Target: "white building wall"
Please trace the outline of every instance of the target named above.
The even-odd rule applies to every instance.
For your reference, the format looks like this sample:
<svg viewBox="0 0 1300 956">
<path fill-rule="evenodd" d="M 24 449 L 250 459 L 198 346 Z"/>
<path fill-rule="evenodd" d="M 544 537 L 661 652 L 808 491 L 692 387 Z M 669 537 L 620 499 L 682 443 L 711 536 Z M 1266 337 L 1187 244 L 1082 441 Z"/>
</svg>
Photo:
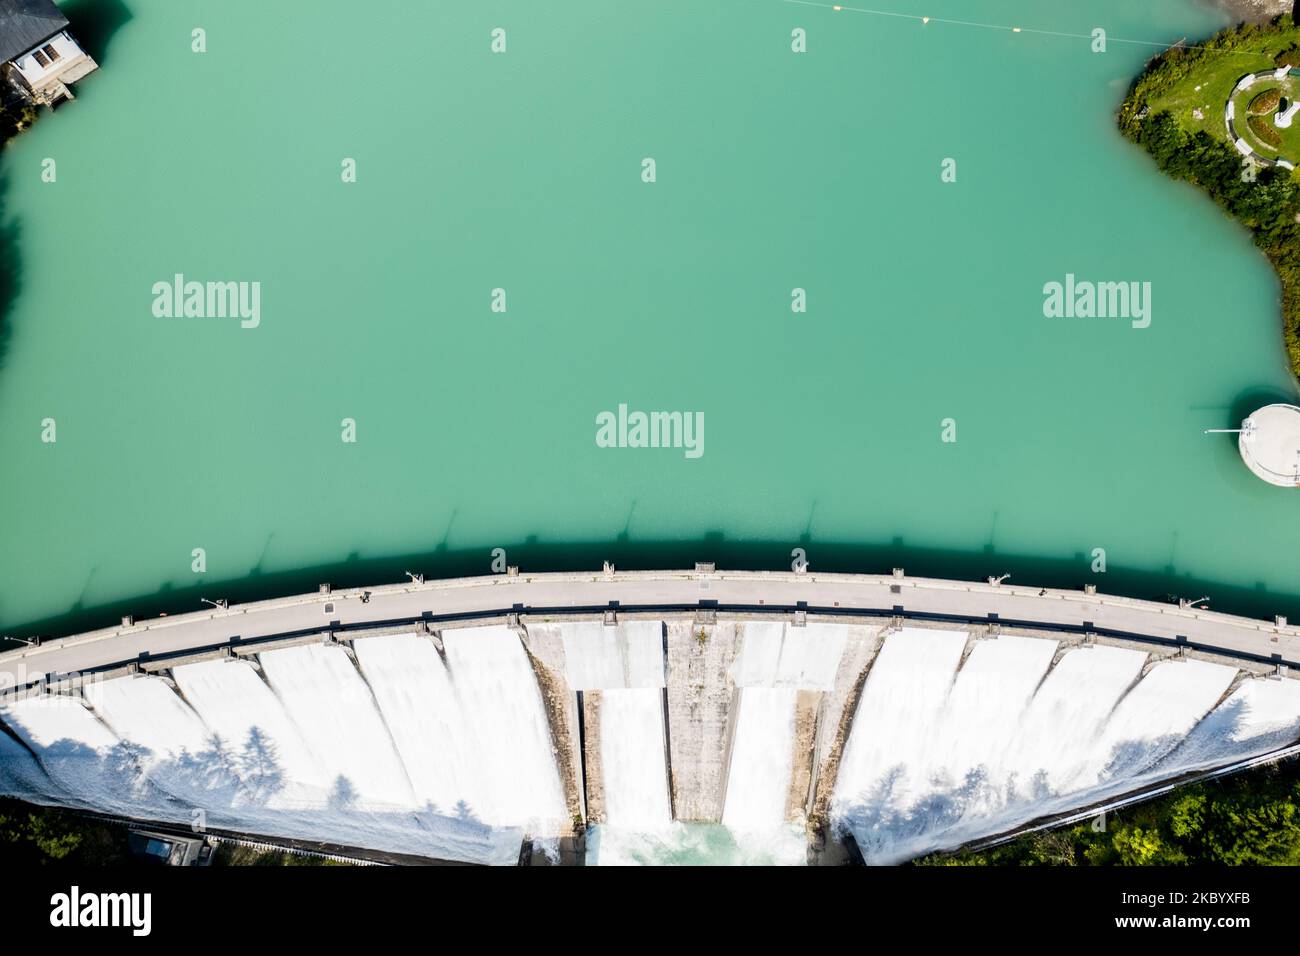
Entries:
<svg viewBox="0 0 1300 956">
<path fill-rule="evenodd" d="M 25 80 L 35 89 L 39 89 L 56 79 L 65 70 L 86 56 L 84 52 L 70 35 L 65 30 L 39 46 L 17 58 L 13 63 Z M 42 49 L 47 45 L 53 46 L 60 58 L 43 67 L 34 56 L 36 49 Z"/>
</svg>

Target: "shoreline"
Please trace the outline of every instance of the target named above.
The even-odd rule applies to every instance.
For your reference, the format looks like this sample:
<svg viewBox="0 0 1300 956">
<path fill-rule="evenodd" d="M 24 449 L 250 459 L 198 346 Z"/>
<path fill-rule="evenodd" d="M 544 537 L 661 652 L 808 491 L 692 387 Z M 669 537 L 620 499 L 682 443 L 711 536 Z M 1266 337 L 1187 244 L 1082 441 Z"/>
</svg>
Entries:
<svg viewBox="0 0 1300 956">
<path fill-rule="evenodd" d="M 1229 25 L 1195 47 L 1172 46 L 1155 55 L 1134 79 L 1115 117 L 1122 136 L 1146 152 L 1164 176 L 1196 186 L 1230 219 L 1248 230 L 1257 249 L 1267 258 L 1280 284 L 1280 314 L 1285 357 L 1294 382 L 1300 385 L 1300 182 L 1288 168 L 1243 160 L 1241 139 L 1235 146 L 1203 129 L 1189 129 L 1176 117 L 1178 88 L 1194 81 L 1211 84 L 1215 79 L 1215 58 L 1229 52 L 1253 53 L 1268 63 L 1289 42 L 1294 49 L 1300 42 L 1300 29 L 1288 14 Z M 1264 3 L 1271 10 L 1276 0 L 1226 0 L 1221 6 Z"/>
</svg>

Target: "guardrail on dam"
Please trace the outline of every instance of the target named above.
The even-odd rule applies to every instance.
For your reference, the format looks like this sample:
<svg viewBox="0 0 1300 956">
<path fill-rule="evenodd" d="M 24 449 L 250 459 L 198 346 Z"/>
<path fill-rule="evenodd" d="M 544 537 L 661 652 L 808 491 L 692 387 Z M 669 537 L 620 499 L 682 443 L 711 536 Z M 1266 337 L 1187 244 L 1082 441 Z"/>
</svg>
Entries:
<svg viewBox="0 0 1300 956">
<path fill-rule="evenodd" d="M 1287 625 L 1092 593 L 890 576 L 720 571 L 704 564 L 691 571 L 502 575 L 312 594 L 141 622 L 44 643 L 0 656 L 0 790 L 38 801 L 177 823 L 199 819 L 214 828 L 477 862 L 515 862 L 526 836 L 544 852 L 563 836 L 585 835 L 592 862 L 652 859 L 671 850 L 684 822 L 722 823 L 752 858 L 792 862 L 835 855 L 826 835 L 852 834 L 868 862 L 887 862 L 976 840 L 1187 776 L 1275 752 L 1300 738 L 1300 683 L 1283 676 L 1300 655 L 1300 631 Z"/>
</svg>

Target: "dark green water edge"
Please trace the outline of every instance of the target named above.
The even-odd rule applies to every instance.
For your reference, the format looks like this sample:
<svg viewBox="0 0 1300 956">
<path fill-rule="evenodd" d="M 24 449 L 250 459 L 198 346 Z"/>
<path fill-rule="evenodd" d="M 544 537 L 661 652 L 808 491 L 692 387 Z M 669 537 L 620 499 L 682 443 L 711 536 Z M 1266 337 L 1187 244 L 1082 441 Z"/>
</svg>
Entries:
<svg viewBox="0 0 1300 956">
<path fill-rule="evenodd" d="M 1113 566 L 1103 575 L 1088 574 L 1088 558 L 1082 550 L 1067 558 L 1051 559 L 1002 551 L 990 544 L 978 552 L 911 546 L 901 537 L 877 544 L 821 543 L 807 533 L 795 540 L 765 541 L 729 539 L 720 531 L 693 540 L 641 541 L 621 536 L 607 541 L 543 542 L 533 537 L 503 546 L 510 564 L 520 567 L 522 573 L 599 571 L 604 561 L 611 561 L 621 570 L 690 569 L 696 561 L 713 561 L 720 570 L 790 570 L 792 548 L 805 548 L 811 572 L 888 574 L 892 568 L 904 568 L 908 575 L 974 581 L 1009 572 L 1011 584 L 1074 589 L 1093 583 L 1101 593 L 1168 602 L 1210 595 L 1210 609 L 1270 619 L 1275 614 L 1296 614 L 1300 600 L 1268 591 L 1265 587 L 1225 587 L 1166 568 L 1156 571 L 1125 570 Z M 222 580 L 199 576 L 200 584 L 178 588 L 169 583 L 130 599 L 95 605 L 76 602 L 66 612 L 6 631 L 13 636 L 50 638 L 117 625 L 122 616 L 130 614 L 138 618 L 202 610 L 201 597 L 243 603 L 316 591 L 319 584 L 328 583 L 335 589 L 405 583 L 407 571 L 423 574 L 427 580 L 491 574 L 492 553 L 488 547 L 453 550 L 441 544 L 429 550 L 392 557 L 364 557 L 355 553 L 343 561 L 287 571 L 265 572 L 256 568 L 246 576 Z"/>
</svg>

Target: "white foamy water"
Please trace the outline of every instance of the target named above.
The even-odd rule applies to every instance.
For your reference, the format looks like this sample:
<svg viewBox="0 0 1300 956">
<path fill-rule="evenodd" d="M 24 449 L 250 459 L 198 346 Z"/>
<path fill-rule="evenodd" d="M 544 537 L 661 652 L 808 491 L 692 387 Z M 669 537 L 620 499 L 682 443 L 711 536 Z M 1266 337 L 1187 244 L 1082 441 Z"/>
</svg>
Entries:
<svg viewBox="0 0 1300 956">
<path fill-rule="evenodd" d="M 318 808 L 326 805 L 334 780 L 315 758 L 275 694 L 248 661 L 214 661 L 176 667 L 172 676 L 183 695 L 240 776 L 243 801 L 272 808 Z"/>
<path fill-rule="evenodd" d="M 390 852 L 505 865 L 518 859 L 521 831 L 497 830 L 426 807 L 402 808 L 342 793 L 332 772 L 318 761 L 274 692 L 248 662 L 202 662 L 174 669 L 176 683 L 221 748 L 226 763 L 238 773 L 241 786 L 215 820 L 221 826 L 247 832 L 362 846 Z M 205 806 L 211 807 L 219 794 L 209 793 Z"/>
<path fill-rule="evenodd" d="M 951 632 L 931 632 L 924 641 L 900 647 L 897 634 L 889 638 L 869 677 L 837 784 L 834 816 L 851 830 L 868 862 L 893 862 L 1010 827 L 1047 811 L 1056 797 L 1085 788 L 1082 768 L 1103 745 L 1102 730 L 1115 706 L 1141 673 L 1144 653 L 1105 646 L 1071 650 L 1048 672 L 1056 646 L 1052 641 L 1009 637 L 977 642 L 948 693 L 943 681 L 962 651 Z M 932 645 L 933 663 L 925 663 L 925 643 Z M 877 743 L 863 747 L 869 727 Z M 912 657 L 901 661 L 895 652 L 905 648 Z"/>
<path fill-rule="evenodd" d="M 805 862 L 807 849 L 803 829 L 796 827 L 773 830 L 762 833 L 736 833 L 721 824 L 674 822 L 669 828 L 650 831 L 628 830 L 607 825 L 594 826 L 588 831 L 586 865 L 615 866 L 661 865 L 699 865 L 722 866 L 761 865 L 798 865 Z"/>
<path fill-rule="evenodd" d="M 1157 665 L 1130 691 L 1146 655 L 1113 648 L 1091 648 L 1068 652 L 1049 678 L 1043 679 L 1055 651 L 1055 641 L 1005 637 L 978 643 L 961 670 L 928 747 L 922 747 L 910 762 L 905 785 L 894 788 L 888 808 L 847 814 L 846 819 L 870 862 L 893 862 L 1003 831 L 1056 811 L 1082 806 L 1142 786 L 1147 776 L 1221 696 L 1236 672 L 1233 668 L 1193 661 Z M 1053 750 L 1053 741 L 1072 749 Z"/>
<path fill-rule="evenodd" d="M 1148 656 L 1140 651 L 1099 645 L 1068 650 L 1046 677 L 1028 707 L 1008 748 L 1005 768 L 1008 781 L 1020 799 L 1045 800 L 1061 792 L 1079 773 L 1111 712 L 1139 677 Z"/>
<path fill-rule="evenodd" d="M 209 826 L 263 835 L 333 842 L 400 853 L 490 863 L 514 863 L 526 823 L 553 833 L 565 816 L 540 690 L 517 637 L 508 628 L 461 631 L 448 653 L 452 680 L 429 641 L 415 637 L 371 638 L 372 647 L 359 649 L 370 667 L 375 692 L 341 648 L 311 645 L 260 654 L 265 681 L 248 662 L 208 662 L 177 667 L 173 675 L 183 698 L 159 677 L 122 678 L 86 687 L 86 702 L 64 697 L 16 702 L 3 708 L 4 721 L 39 755 L 40 765 L 13 740 L 0 745 L 4 792 L 159 821 L 190 823 L 198 812 Z M 401 726 L 396 738 L 389 733 L 386 715 Z"/>
<path fill-rule="evenodd" d="M 510 627 L 447 630 L 442 655 L 429 637 L 406 633 L 356 640 L 356 665 L 342 648 L 310 644 L 261 654 L 262 675 L 247 661 L 199 663 L 174 668 L 175 687 L 156 675 L 87 684 L 83 699 L 60 696 L 6 702 L 0 715 L 17 740 L 0 733 L 0 792 L 31 800 L 177 824 L 190 824 L 196 810 L 214 828 L 472 862 L 513 863 L 526 832 L 542 845 L 570 823 L 542 691 L 525 647 Z M 1226 765 L 1294 743 L 1300 736 L 1300 680 L 1249 678 L 1225 698 L 1238 669 L 1196 660 L 1156 662 L 1143 677 L 1145 652 L 1103 645 L 1067 650 L 1053 667 L 1056 641 L 1009 636 L 972 642 L 961 631 L 907 628 L 887 636 L 864 685 L 840 763 L 831 812 L 833 825 L 852 833 L 869 862 L 893 862 L 1012 829 L 1042 816 L 1086 807 L 1178 775 Z M 600 753 L 607 822 L 590 833 L 588 860 L 594 863 L 800 863 L 806 855 L 802 827 L 787 821 L 795 761 L 797 695 L 832 691 L 848 629 L 837 625 L 740 624 L 721 823 L 674 823 L 664 745 L 662 628 L 657 621 L 642 626 L 560 625 L 539 653 L 564 654 L 567 674 L 602 689 Z"/>
<path fill-rule="evenodd" d="M 912 778 L 911 756 L 922 751 L 943 712 L 968 638 L 965 632 L 909 628 L 887 635 L 865 683 L 840 764 L 832 812 L 837 821 L 850 827 L 868 860 L 879 854 L 878 846 L 887 845 L 908 797 L 918 785 Z"/>
<path fill-rule="evenodd" d="M 744 847 L 746 853 L 761 853 L 776 864 L 791 865 L 804 863 L 807 855 L 806 840 L 801 820 L 788 820 L 786 810 L 790 794 L 793 765 L 796 702 L 799 691 L 792 687 L 767 687 L 751 686 L 739 690 L 739 711 L 735 719 L 722 822 L 732 833 L 738 847 Z"/>
<path fill-rule="evenodd" d="M 212 825 L 233 822 L 226 810 L 237 797 L 241 784 L 236 768 L 207 726 L 161 677 L 140 675 L 87 684 L 84 694 L 97 716 L 135 752 L 140 770 L 153 784 L 182 804 L 188 813 L 198 807 L 213 815 Z"/>
<path fill-rule="evenodd" d="M 355 643 L 356 653 L 409 774 L 417 798 L 444 812 L 461 814 L 491 823 L 502 823 L 503 812 L 489 782 L 483 778 L 476 755 L 478 733 L 469 716 L 464 712 L 444 663 L 431 639 L 415 635 L 371 637 Z"/>
<path fill-rule="evenodd" d="M 178 812 L 167 808 L 165 796 L 143 780 L 137 755 L 127 746 L 79 699 L 60 695 L 15 701 L 0 708 L 0 716 L 39 757 L 42 767 L 57 787 L 78 795 L 84 806 L 103 812 L 127 815 L 152 812 L 166 819 L 177 819 Z"/>
<path fill-rule="evenodd" d="M 1239 688 L 1193 729 L 1183 744 L 1176 749 L 1159 769 L 1166 774 L 1208 768 L 1265 753 L 1294 742 L 1300 735 L 1300 681 L 1292 679 L 1257 678 L 1244 681 Z"/>
<path fill-rule="evenodd" d="M 656 688 L 601 691 L 600 710 L 600 753 L 606 822 L 611 826 L 635 830 L 660 831 L 672 823 L 669 799 L 665 751 L 663 703 L 662 691 Z"/>
<path fill-rule="evenodd" d="M 369 689 L 343 648 L 320 645 L 305 645 L 259 654 L 263 673 L 319 765 L 325 769 L 332 781 L 332 799 L 344 805 L 357 800 L 406 808 L 416 805 L 411 785 Z"/>
<path fill-rule="evenodd" d="M 735 720 L 722 822 L 733 831 L 761 831 L 784 825 L 787 821 L 785 811 L 789 795 L 793 760 L 795 708 L 798 691 L 792 688 L 747 687 L 739 691 L 739 711 Z"/>
<path fill-rule="evenodd" d="M 1005 757 L 1025 711 L 1051 665 L 1058 646 L 1056 641 L 1003 635 L 995 639 L 977 641 L 958 674 L 935 732 L 923 742 L 918 778 L 925 781 L 944 780 L 954 788 L 974 783 L 974 778 L 998 777 Z"/>
<path fill-rule="evenodd" d="M 5 733 L 0 732 L 0 793 L 37 803 L 85 807 L 84 802 L 74 794 L 64 790 L 53 781 L 23 744 L 15 740 Z"/>
<path fill-rule="evenodd" d="M 491 793 L 501 816 L 536 833 L 553 833 L 565 823 L 568 815 L 544 704 L 536 675 L 516 633 L 508 627 L 494 626 L 444 631 L 446 666 L 466 721 L 474 729 L 472 758 L 486 793 Z"/>
<path fill-rule="evenodd" d="M 904 787 L 909 757 L 923 748 L 944 707 L 967 640 L 965 632 L 905 628 L 886 637 L 869 674 L 859 701 L 839 769 L 839 791 L 846 800 L 868 800 L 875 804 L 887 803 L 892 790 Z"/>
<path fill-rule="evenodd" d="M 1237 673 L 1236 668 L 1195 660 L 1157 663 L 1121 701 L 1110 716 L 1096 742 L 1080 765 L 1075 786 L 1083 787 L 1136 778 L 1155 767 L 1179 745 L 1196 724 L 1212 710 L 1231 684 Z"/>
<path fill-rule="evenodd" d="M 1003 762 L 1031 699 L 1050 666 L 1057 646 L 1055 641 L 1005 636 L 975 642 L 929 732 L 912 739 L 913 753 L 896 752 L 881 763 L 885 766 L 906 766 L 906 772 L 897 772 L 889 781 L 889 805 L 862 809 L 853 816 L 872 828 L 858 844 L 874 862 L 901 859 L 929 850 L 943 840 L 962 842 L 968 832 L 979 830 L 1006 807 L 1010 787 L 1009 774 Z"/>
<path fill-rule="evenodd" d="M 469 634 L 462 642 L 449 636 L 448 662 L 444 661 L 430 638 L 413 635 L 375 637 L 355 642 L 358 658 L 407 768 L 418 799 L 442 813 L 499 827 L 515 827 L 556 818 L 555 789 L 558 785 L 548 737 L 537 733 L 547 725 L 533 673 L 514 633 L 504 629 L 507 637 L 495 631 L 478 636 Z M 514 773 L 508 780 L 500 777 L 500 769 L 514 761 Z"/>
<path fill-rule="evenodd" d="M 868 862 L 888 863 L 1006 831 L 1043 816 L 1096 803 L 1196 767 L 1212 766 L 1279 747 L 1300 735 L 1300 684 L 1275 682 L 1254 692 L 1247 684 L 1206 718 L 1234 679 L 1236 668 L 1197 661 L 1161 662 L 1141 677 L 1145 652 L 1100 645 L 1067 651 L 1049 672 L 1056 642 L 1005 636 L 976 645 L 941 704 L 941 677 L 953 656 L 952 644 L 935 643 L 931 679 L 924 679 L 920 648 L 886 644 L 871 673 L 845 755 L 833 808 L 834 822 L 852 832 Z M 863 747 L 869 727 L 882 743 Z M 899 650 L 911 651 L 913 659 L 903 663 Z M 909 686 L 916 700 L 904 702 Z"/>
</svg>

